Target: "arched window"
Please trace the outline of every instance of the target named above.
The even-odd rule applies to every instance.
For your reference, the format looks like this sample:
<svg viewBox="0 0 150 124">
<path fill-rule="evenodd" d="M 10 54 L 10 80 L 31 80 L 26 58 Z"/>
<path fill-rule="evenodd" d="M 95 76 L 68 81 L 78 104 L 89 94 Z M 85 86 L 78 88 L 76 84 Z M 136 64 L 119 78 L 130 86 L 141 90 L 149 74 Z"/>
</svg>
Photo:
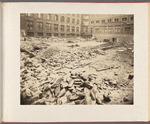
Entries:
<svg viewBox="0 0 150 124">
<path fill-rule="evenodd" d="M 43 18 L 43 15 L 41 14 L 37 14 L 37 18 Z"/>
<path fill-rule="evenodd" d="M 70 18 L 68 17 L 67 19 L 67 23 L 70 23 Z"/>
<path fill-rule="evenodd" d="M 46 18 L 49 20 L 51 20 L 51 14 L 47 14 Z"/>
<path fill-rule="evenodd" d="M 61 22 L 64 22 L 65 20 L 64 16 L 61 16 Z"/>
<path fill-rule="evenodd" d="M 75 19 L 72 19 L 72 23 L 74 24 L 75 23 Z"/>
<path fill-rule="evenodd" d="M 58 21 L 58 15 L 55 15 L 54 20 L 57 21 Z"/>
</svg>

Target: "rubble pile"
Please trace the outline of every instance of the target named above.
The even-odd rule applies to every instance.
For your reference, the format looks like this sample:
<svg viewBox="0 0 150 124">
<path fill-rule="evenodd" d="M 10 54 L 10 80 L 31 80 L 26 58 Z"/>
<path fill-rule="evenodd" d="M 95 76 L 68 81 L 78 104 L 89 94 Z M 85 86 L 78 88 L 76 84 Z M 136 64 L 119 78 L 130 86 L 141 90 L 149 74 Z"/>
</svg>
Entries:
<svg viewBox="0 0 150 124">
<path fill-rule="evenodd" d="M 105 92 L 104 94 L 101 90 L 106 88 L 99 84 L 97 82 L 96 84 L 96 79 L 97 75 L 94 74 L 86 75 L 85 72 L 73 72 L 73 71 L 68 74 L 66 74 L 62 72 L 58 74 L 52 72 L 44 69 L 39 65 L 39 67 L 36 66 L 38 65 L 33 65 L 33 63 L 26 63 L 26 68 L 21 69 L 21 93 L 22 101 L 20 101 L 24 104 L 30 104 L 35 105 L 39 104 L 54 105 L 59 105 L 63 104 L 72 105 L 78 105 L 82 104 L 87 105 L 100 105 L 110 101 L 112 100 L 109 97 L 110 92 Z"/>
<path fill-rule="evenodd" d="M 35 42 L 33 41 L 47 42 L 69 42 L 67 43 L 71 42 L 69 43 L 83 42 L 86 40 L 83 38 L 77 37 L 79 38 L 62 38 L 51 36 L 53 37 L 46 38 L 38 37 L 40 38 L 32 37 L 25 37 L 26 41 L 31 41 Z M 21 37 L 22 42 L 24 39 L 24 37 Z"/>
<path fill-rule="evenodd" d="M 63 50 L 56 48 L 58 47 L 53 47 L 46 42 L 37 41 L 35 42 L 30 41 L 32 42 L 22 43 L 21 42 L 20 63 L 20 88 L 21 104 L 36 105 L 101 105 L 113 102 L 114 103 L 120 103 L 120 101 L 125 102 L 134 101 L 128 96 L 133 96 L 128 93 L 125 95 L 120 94 L 120 90 L 125 91 L 133 88 L 133 74 L 129 75 L 128 79 L 123 81 L 110 79 L 99 74 L 104 70 L 114 70 L 121 69 L 121 65 L 117 65 L 116 63 L 111 61 L 109 62 L 100 64 L 98 58 L 98 63 L 94 62 L 92 65 L 89 60 L 96 59 L 99 55 L 102 56 L 107 55 L 106 52 L 102 50 L 100 45 L 97 46 L 81 47 L 77 44 L 75 48 L 68 48 L 68 50 Z M 92 68 L 97 71 L 94 74 L 93 72 L 89 73 L 84 67 Z M 116 102 L 114 100 L 114 96 L 116 96 Z M 83 68 L 84 71 L 79 69 Z M 112 93 L 117 92 L 115 95 Z M 121 96 L 117 96 L 118 94 Z"/>
</svg>

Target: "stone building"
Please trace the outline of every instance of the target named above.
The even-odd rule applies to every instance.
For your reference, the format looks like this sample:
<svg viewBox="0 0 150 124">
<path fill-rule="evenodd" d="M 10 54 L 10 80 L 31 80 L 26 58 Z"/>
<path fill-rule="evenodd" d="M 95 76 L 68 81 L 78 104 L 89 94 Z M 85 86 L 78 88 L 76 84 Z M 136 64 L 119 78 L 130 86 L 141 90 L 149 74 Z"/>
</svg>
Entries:
<svg viewBox="0 0 150 124">
<path fill-rule="evenodd" d="M 21 30 L 25 32 L 26 36 L 33 37 L 49 37 L 53 36 L 62 37 L 80 37 L 81 23 L 81 15 L 79 14 L 56 14 L 48 13 L 42 14 L 34 13 L 24 13 L 26 14 L 21 14 L 20 18 L 21 22 Z"/>
<path fill-rule="evenodd" d="M 83 16 L 82 14 L 81 32 L 81 36 L 86 37 L 95 37 L 100 40 L 102 41 L 109 40 L 115 42 L 117 41 L 126 39 L 127 40 L 133 40 L 134 28 L 134 15 L 124 15 L 126 14 L 121 15 L 121 14 L 116 15 L 112 15 L 106 14 L 108 15 L 96 14 L 84 14 Z"/>
<path fill-rule="evenodd" d="M 115 15 L 104 14 L 106 15 L 100 14 L 59 14 L 49 13 L 41 14 L 33 13 L 35 14 L 29 13 L 24 13 L 26 14 L 21 14 L 21 28 L 22 32 L 25 32 L 22 34 L 26 34 L 26 36 L 37 37 L 47 37 L 47 38 L 52 36 L 61 37 L 80 37 L 80 36 L 85 38 L 90 37 L 95 37 L 99 40 L 102 41 L 109 40 L 115 42 L 119 41 L 120 40 L 133 40 L 134 28 L 134 15 L 118 14 L 119 15 L 113 14 Z"/>
</svg>

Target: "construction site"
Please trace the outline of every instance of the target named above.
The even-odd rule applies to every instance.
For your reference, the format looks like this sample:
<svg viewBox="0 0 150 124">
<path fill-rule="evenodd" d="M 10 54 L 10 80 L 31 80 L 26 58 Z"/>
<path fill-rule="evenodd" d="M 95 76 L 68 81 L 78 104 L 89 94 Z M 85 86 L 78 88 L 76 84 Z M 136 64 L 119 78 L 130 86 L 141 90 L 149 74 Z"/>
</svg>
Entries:
<svg viewBox="0 0 150 124">
<path fill-rule="evenodd" d="M 91 26 L 88 22 L 87 24 L 87 20 L 92 23 L 93 20 L 92 15 L 90 19 L 84 17 L 85 15 L 81 15 L 76 17 L 79 22 L 79 32 L 77 33 L 67 35 L 68 33 L 61 35 L 58 31 L 58 36 L 54 35 L 47 36 L 45 35 L 38 37 L 37 35 L 33 36 L 29 36 L 30 34 L 28 29 L 22 28 L 20 29 L 21 33 L 20 38 L 20 104 L 23 105 L 133 105 L 134 103 L 134 47 L 133 22 L 129 21 L 129 18 L 134 17 L 130 15 L 126 16 L 126 15 L 120 16 L 116 15 L 104 17 L 102 18 L 102 24 L 98 26 L 97 25 Z M 119 28 L 115 28 L 116 23 L 122 26 Z M 111 27 L 109 27 L 111 22 L 113 26 L 114 24 L 114 29 Z M 119 17 L 118 23 L 114 20 Z M 125 23 L 119 20 L 128 21 Z M 87 29 L 86 25 L 90 25 L 88 28 L 90 29 Z M 26 24 L 25 20 L 21 22 Z M 33 31 L 35 35 L 38 32 Z M 29 26 L 32 27 L 32 22 Z M 107 24 L 107 29 L 104 29 Z M 73 17 L 77 15 L 72 14 Z M 103 21 L 103 20 L 107 20 L 109 22 Z M 60 15 L 58 17 L 62 18 Z M 96 24 L 97 17 L 95 21 Z M 28 27 L 28 22 L 26 26 Z M 52 27 L 52 32 L 54 31 Z"/>
</svg>

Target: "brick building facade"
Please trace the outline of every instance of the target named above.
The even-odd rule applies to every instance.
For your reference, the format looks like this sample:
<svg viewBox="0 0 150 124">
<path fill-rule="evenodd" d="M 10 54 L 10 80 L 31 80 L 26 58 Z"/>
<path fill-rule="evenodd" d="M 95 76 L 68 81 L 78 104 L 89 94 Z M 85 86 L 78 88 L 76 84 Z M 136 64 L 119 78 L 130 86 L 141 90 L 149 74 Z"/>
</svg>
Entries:
<svg viewBox="0 0 150 124">
<path fill-rule="evenodd" d="M 80 37 L 81 23 L 81 15 L 79 14 L 49 14 L 51 13 L 43 14 L 37 14 L 27 13 L 25 14 L 21 14 L 21 30 L 24 30 L 26 35 L 26 36 L 37 37 L 49 37 L 53 36 L 62 37 Z"/>
<path fill-rule="evenodd" d="M 115 41 L 121 38 L 124 39 L 128 39 L 133 40 L 134 26 L 134 15 L 124 15 L 126 14 L 120 15 L 122 14 L 116 15 L 105 15 L 95 14 L 88 15 L 90 14 L 84 14 L 83 16 L 82 14 L 82 18 L 81 29 L 82 29 L 81 34 L 83 37 L 89 37 L 93 36 L 98 38 L 99 39 L 103 41 L 104 39 L 108 39 L 112 41 Z"/>
<path fill-rule="evenodd" d="M 49 37 L 53 36 L 62 37 L 81 37 L 79 36 L 86 37 L 93 37 L 93 36 L 103 41 L 104 39 L 108 39 L 112 41 L 115 41 L 120 39 L 118 38 L 127 39 L 133 39 L 134 25 L 134 15 L 124 15 L 126 14 L 121 15 L 121 14 L 116 15 L 112 15 L 106 14 L 108 15 L 96 14 L 50 14 L 52 13 L 38 14 L 27 13 L 25 14 L 21 14 L 21 30 L 25 31 L 26 36 L 37 37 Z"/>
</svg>

